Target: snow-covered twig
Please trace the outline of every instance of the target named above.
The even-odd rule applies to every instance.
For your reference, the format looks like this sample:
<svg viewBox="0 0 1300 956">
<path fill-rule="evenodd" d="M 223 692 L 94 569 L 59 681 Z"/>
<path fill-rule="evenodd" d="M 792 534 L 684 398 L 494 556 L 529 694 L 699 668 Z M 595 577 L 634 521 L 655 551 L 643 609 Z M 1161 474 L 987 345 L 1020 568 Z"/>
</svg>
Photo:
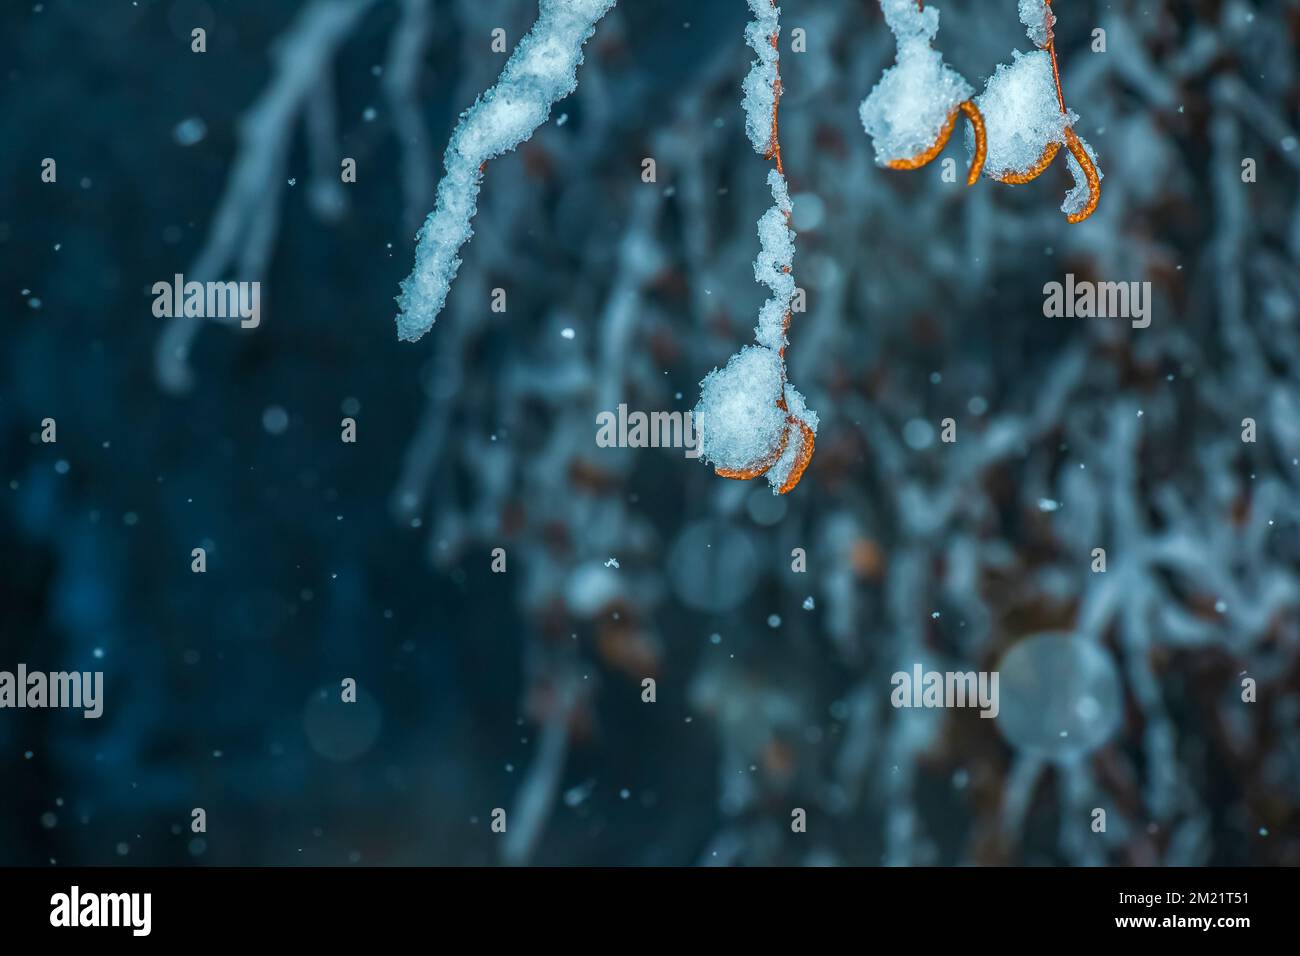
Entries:
<svg viewBox="0 0 1300 956">
<path fill-rule="evenodd" d="M 596 22 L 613 6 L 615 0 L 541 0 L 538 20 L 516 47 L 497 82 L 465 112 L 453 133 L 444 158 L 445 171 L 437 189 L 436 205 L 421 229 L 412 273 L 402 282 L 397 320 L 398 338 L 414 342 L 429 331 L 441 311 L 460 263 L 459 251 L 472 235 L 471 224 L 486 162 L 515 148 L 548 119 L 553 103 L 575 90 L 577 69 L 583 60 L 582 47 L 594 32 Z"/>
<path fill-rule="evenodd" d="M 792 208 L 784 175 L 778 131 L 778 112 L 781 89 L 778 54 L 779 12 L 774 0 L 748 0 L 755 19 L 746 29 L 747 40 L 758 54 L 743 84 L 747 132 L 755 149 L 776 162 L 767 180 L 775 204 L 757 221 L 761 249 L 754 263 L 754 276 L 774 293 L 760 310 L 755 345 L 743 347 L 722 369 L 715 368 L 701 383 L 701 397 L 693 413 L 699 429 L 700 455 L 722 477 L 744 480 L 766 475 L 774 494 L 786 494 L 798 484 L 812 457 L 819 419 L 786 377 L 785 353 L 795 287 L 792 271 L 795 235 L 790 226 Z"/>
</svg>

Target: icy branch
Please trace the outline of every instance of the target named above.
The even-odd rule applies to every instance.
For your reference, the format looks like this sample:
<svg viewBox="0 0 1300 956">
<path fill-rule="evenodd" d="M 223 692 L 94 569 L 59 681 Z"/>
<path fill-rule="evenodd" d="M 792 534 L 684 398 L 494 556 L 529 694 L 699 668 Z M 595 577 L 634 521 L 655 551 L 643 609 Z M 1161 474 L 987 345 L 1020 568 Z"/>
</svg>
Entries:
<svg viewBox="0 0 1300 956">
<path fill-rule="evenodd" d="M 755 18 L 746 29 L 747 40 L 759 55 L 743 85 L 747 130 L 755 149 L 777 161 L 767 180 L 775 204 L 757 221 L 761 249 L 754 263 L 754 276 L 774 293 L 761 308 L 756 332 L 757 345 L 743 347 L 722 369 L 715 368 L 701 383 L 701 396 L 693 414 L 698 427 L 701 459 L 713 465 L 720 476 L 744 480 L 766 475 L 774 494 L 784 494 L 796 486 L 812 455 L 818 421 L 800 393 L 787 383 L 784 354 L 795 286 L 792 273 L 794 232 L 789 225 L 792 208 L 781 164 L 776 111 L 781 87 L 774 41 L 779 32 L 778 8 L 764 0 L 749 0 Z M 762 96 L 755 85 L 769 83 L 771 96 Z"/>
<path fill-rule="evenodd" d="M 784 349 L 786 342 L 785 318 L 789 314 L 795 289 L 792 273 L 795 233 L 789 228 L 788 221 L 792 209 L 785 181 L 776 170 L 770 170 L 768 181 L 775 203 L 758 221 L 760 251 L 754 263 L 755 280 L 766 285 L 773 292 L 760 311 L 759 324 L 756 329 L 756 339 L 760 345 L 778 351 Z"/>
<path fill-rule="evenodd" d="M 758 54 L 741 86 L 744 94 L 742 102 L 746 120 L 746 131 L 755 150 L 764 157 L 771 153 L 774 143 L 774 116 L 779 88 L 778 59 L 776 39 L 779 34 L 779 9 L 772 0 L 747 0 L 754 18 L 745 28 L 746 43 Z"/>
<path fill-rule="evenodd" d="M 749 344 L 733 355 L 724 368 L 711 371 L 701 383 L 701 396 L 694 413 L 700 432 L 701 458 L 726 471 L 763 473 L 774 462 L 786 432 L 785 413 L 776 405 L 783 393 L 783 371 L 780 356 L 775 350 Z"/>
<path fill-rule="evenodd" d="M 541 0 L 539 18 L 515 49 L 496 84 L 467 109 L 453 133 L 444 158 L 445 174 L 438 187 L 435 207 L 419 233 L 414 270 L 401 284 L 397 322 L 399 340 L 416 341 L 430 330 L 442 308 L 460 263 L 459 250 L 469 240 L 484 163 L 515 148 L 548 119 L 553 104 L 576 89 L 576 71 L 582 60 L 582 46 L 593 33 L 595 24 L 614 4 L 615 0 Z"/>
</svg>

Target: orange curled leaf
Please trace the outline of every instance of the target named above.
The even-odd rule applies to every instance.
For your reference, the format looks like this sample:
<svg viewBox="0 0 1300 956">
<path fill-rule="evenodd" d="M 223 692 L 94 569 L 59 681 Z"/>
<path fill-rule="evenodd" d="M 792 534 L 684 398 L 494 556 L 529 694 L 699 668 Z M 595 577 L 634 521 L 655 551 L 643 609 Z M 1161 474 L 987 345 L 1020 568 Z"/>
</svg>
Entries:
<svg viewBox="0 0 1300 956">
<path fill-rule="evenodd" d="M 715 474 L 720 477 L 728 479 L 741 480 L 748 480 L 762 476 L 772 465 L 768 463 L 755 468 L 739 470 L 731 469 L 725 469 L 721 467 L 715 467 Z"/>
<path fill-rule="evenodd" d="M 987 144 L 985 124 L 982 115 L 973 100 L 967 99 L 958 106 L 967 116 L 973 131 L 975 142 L 975 148 L 968 174 L 967 182 L 968 186 L 973 186 L 978 180 L 984 164 L 987 153 Z"/>
<path fill-rule="evenodd" d="M 1043 173 L 1050 165 L 1059 151 L 1061 144 L 1054 142 L 1048 144 L 1039 158 L 1026 172 L 1008 172 L 999 177 L 999 181 L 1008 184 L 1025 184 L 1035 179 Z"/>
<path fill-rule="evenodd" d="M 777 494 L 786 494 L 797 486 L 812 459 L 815 445 L 815 435 L 810 427 L 794 416 L 787 416 L 787 424 L 798 428 L 800 432 L 798 452 L 787 478 L 777 490 Z M 743 469 L 727 469 L 715 466 L 715 474 L 724 478 L 740 480 L 748 480 L 762 476 L 774 466 L 784 454 L 790 439 L 791 431 L 788 427 L 782 434 L 781 440 L 776 450 L 756 465 Z"/>
<path fill-rule="evenodd" d="M 888 168 L 904 171 L 914 170 L 922 167 L 934 160 L 943 150 L 951 136 L 959 112 L 965 113 L 970 120 L 975 138 L 975 149 L 967 179 L 967 185 L 973 185 L 977 182 L 982 169 L 987 151 L 985 127 L 982 115 L 972 100 L 965 100 L 952 110 L 941 129 L 935 142 L 926 150 L 914 157 L 890 161 L 886 164 Z"/>
<path fill-rule="evenodd" d="M 1084 172 L 1089 191 L 1089 199 L 1083 209 L 1067 216 L 1067 221 L 1072 224 L 1085 220 L 1094 212 L 1098 204 L 1100 195 L 1100 180 L 1094 164 L 1078 137 L 1071 128 L 1067 128 L 1065 134 L 1068 148 Z"/>
<path fill-rule="evenodd" d="M 946 144 L 953 130 L 958 110 L 954 109 L 949 115 L 939 133 L 935 143 L 921 153 L 914 157 L 888 161 L 887 166 L 892 169 L 906 171 L 921 168 L 937 157 Z"/>
<path fill-rule="evenodd" d="M 1066 127 L 1065 134 L 1067 147 L 1083 170 L 1089 189 L 1089 201 L 1080 212 L 1067 215 L 1067 223 L 1074 224 L 1080 222 L 1089 217 L 1096 209 L 1100 196 L 1100 178 L 1092 161 L 1072 128 Z M 1054 36 L 1050 18 L 1046 23 L 1047 39 L 1045 48 L 1049 54 L 1054 82 L 1061 112 L 1068 115 L 1061 83 Z M 1045 5 L 1049 8 L 1053 0 L 1045 0 Z M 1046 15 L 1051 18 L 1050 8 Z"/>
<path fill-rule="evenodd" d="M 778 490 L 779 494 L 786 494 L 797 486 L 812 458 L 815 444 L 815 436 L 810 427 L 800 420 L 791 416 L 788 420 L 791 424 L 795 425 L 802 431 L 802 440 L 797 457 L 786 480 Z"/>
<path fill-rule="evenodd" d="M 789 439 L 788 429 L 782 432 L 780 443 L 774 451 L 754 465 L 741 469 L 728 469 L 715 466 L 715 474 L 724 478 L 739 480 L 747 480 L 759 477 L 766 473 L 783 455 Z"/>
</svg>

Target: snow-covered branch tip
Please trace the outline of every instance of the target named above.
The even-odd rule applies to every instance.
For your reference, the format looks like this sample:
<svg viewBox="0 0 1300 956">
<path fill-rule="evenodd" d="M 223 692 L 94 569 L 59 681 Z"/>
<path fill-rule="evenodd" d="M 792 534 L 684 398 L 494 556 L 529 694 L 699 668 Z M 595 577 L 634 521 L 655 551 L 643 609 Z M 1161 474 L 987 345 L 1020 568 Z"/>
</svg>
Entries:
<svg viewBox="0 0 1300 956">
<path fill-rule="evenodd" d="M 400 340 L 416 341 L 430 330 L 443 306 L 460 263 L 459 250 L 472 236 L 471 226 L 485 164 L 525 142 L 549 116 L 554 103 L 576 89 L 576 72 L 583 59 L 582 47 L 594 32 L 595 25 L 613 6 L 616 0 L 540 0 L 539 19 L 520 41 L 495 84 L 462 114 L 444 155 L 445 174 L 438 185 L 435 206 L 419 231 L 413 271 L 401 284 L 397 327 Z"/>
<path fill-rule="evenodd" d="M 757 55 L 742 85 L 747 134 L 757 153 L 776 162 L 767 179 L 774 203 L 757 222 L 761 248 L 754 264 L 755 277 L 773 293 L 760 310 L 755 345 L 746 345 L 721 369 L 716 368 L 701 382 L 701 396 L 692 414 L 698 429 L 701 459 L 713 465 L 719 477 L 746 480 L 766 475 L 774 494 L 786 494 L 798 484 L 812 457 L 819 420 L 798 391 L 786 381 L 785 351 L 795 289 L 792 271 L 795 232 L 789 227 L 792 210 L 780 152 L 777 113 L 781 90 L 777 46 L 780 10 L 769 0 L 748 0 L 754 19 L 745 29 L 746 40 Z"/>
<path fill-rule="evenodd" d="M 981 174 L 1009 186 L 1028 183 L 1046 171 L 1062 146 L 1067 147 L 1074 185 L 1061 207 L 1070 223 L 1082 222 L 1094 212 L 1099 200 L 1101 175 L 1093 149 L 1072 129 L 1080 117 L 1065 106 L 1055 48 L 1050 0 L 1018 0 L 1018 14 L 1037 50 L 1026 55 L 1015 49 L 1011 64 L 1000 64 L 980 95 L 970 100 L 971 86 L 943 62 L 941 55 L 930 47 L 938 27 L 938 10 L 922 6 L 921 0 L 880 0 L 885 19 L 898 40 L 898 58 L 863 102 L 860 112 L 865 131 L 873 138 L 878 165 L 899 169 L 917 169 L 936 157 L 950 137 L 959 110 L 967 113 L 972 125 L 966 141 L 971 160 L 967 182 L 972 185 Z"/>
</svg>

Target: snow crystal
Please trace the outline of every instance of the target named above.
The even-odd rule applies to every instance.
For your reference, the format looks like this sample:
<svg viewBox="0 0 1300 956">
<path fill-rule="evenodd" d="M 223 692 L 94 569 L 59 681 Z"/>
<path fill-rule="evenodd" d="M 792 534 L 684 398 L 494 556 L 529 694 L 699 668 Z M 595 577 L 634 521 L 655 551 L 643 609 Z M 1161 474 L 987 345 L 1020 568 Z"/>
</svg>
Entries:
<svg viewBox="0 0 1300 956">
<path fill-rule="evenodd" d="M 861 103 L 859 113 L 864 129 L 873 140 L 877 165 L 883 165 L 915 157 L 935 144 L 953 111 L 975 91 L 967 81 L 944 63 L 942 55 L 930 46 L 938 30 L 939 11 L 931 5 L 919 10 L 914 0 L 880 0 L 885 18 L 897 41 L 897 63 L 885 71 L 880 80 Z"/>
<path fill-rule="evenodd" d="M 1068 168 L 1073 177 L 1074 185 L 1062 203 L 1061 210 L 1068 216 L 1075 215 L 1083 210 L 1090 198 L 1090 193 L 1086 177 L 1080 164 L 1071 153 L 1068 157 Z M 1080 143 L 1091 160 L 1099 180 L 1104 178 L 1094 150 L 1083 138 L 1079 137 Z"/>
<path fill-rule="evenodd" d="M 778 78 L 778 52 L 773 43 L 773 37 L 778 36 L 780 9 L 770 0 L 747 0 L 754 18 L 745 28 L 746 43 L 758 54 L 742 84 L 743 98 L 742 103 L 746 118 L 746 131 L 755 150 L 766 156 L 771 150 L 772 119 L 775 102 L 775 88 Z"/>
<path fill-rule="evenodd" d="M 755 281 L 766 284 L 773 294 L 762 307 L 759 314 L 759 323 L 755 331 L 758 344 L 780 351 L 785 345 L 785 318 L 790 310 L 795 288 L 792 270 L 795 233 L 789 228 L 788 221 L 792 209 L 784 178 L 774 169 L 769 172 L 768 183 L 773 195 L 774 205 L 765 212 L 758 222 L 760 250 L 754 262 Z"/>
<path fill-rule="evenodd" d="M 1012 63 L 999 65 L 976 103 L 984 117 L 987 141 L 987 154 L 983 173 L 992 178 L 1001 178 L 1010 173 L 1022 173 L 1033 167 L 1051 143 L 1065 144 L 1065 128 L 1077 119 L 1077 115 L 1061 113 L 1052 73 L 1049 53 L 1037 51 L 1026 54 L 1014 49 Z M 973 151 L 973 137 L 967 135 L 967 147 Z"/>
<path fill-rule="evenodd" d="M 783 363 L 776 350 L 749 344 L 733 355 L 724 368 L 711 371 L 701 383 L 701 396 L 692 414 L 698 433 L 702 459 L 724 470 L 741 471 L 753 469 L 767 461 L 779 446 L 787 425 L 785 413 L 777 405 L 783 390 Z"/>
<path fill-rule="evenodd" d="M 1045 0 L 1019 0 L 1019 18 L 1026 27 L 1027 36 L 1041 49 L 1045 47 L 1048 41 L 1049 31 L 1056 21 L 1056 17 L 1051 12 Z"/>
<path fill-rule="evenodd" d="M 548 118 L 553 104 L 576 89 L 576 71 L 582 60 L 582 46 L 593 33 L 596 22 L 612 7 L 615 0 L 541 0 L 538 20 L 518 44 L 494 86 L 461 115 L 444 157 L 445 173 L 438 186 L 435 207 L 419 232 L 413 272 L 401 284 L 397 322 L 399 340 L 416 341 L 430 329 L 443 305 L 460 263 L 458 251 L 472 235 L 470 223 L 476 209 L 482 164 L 515 148 Z"/>
</svg>

